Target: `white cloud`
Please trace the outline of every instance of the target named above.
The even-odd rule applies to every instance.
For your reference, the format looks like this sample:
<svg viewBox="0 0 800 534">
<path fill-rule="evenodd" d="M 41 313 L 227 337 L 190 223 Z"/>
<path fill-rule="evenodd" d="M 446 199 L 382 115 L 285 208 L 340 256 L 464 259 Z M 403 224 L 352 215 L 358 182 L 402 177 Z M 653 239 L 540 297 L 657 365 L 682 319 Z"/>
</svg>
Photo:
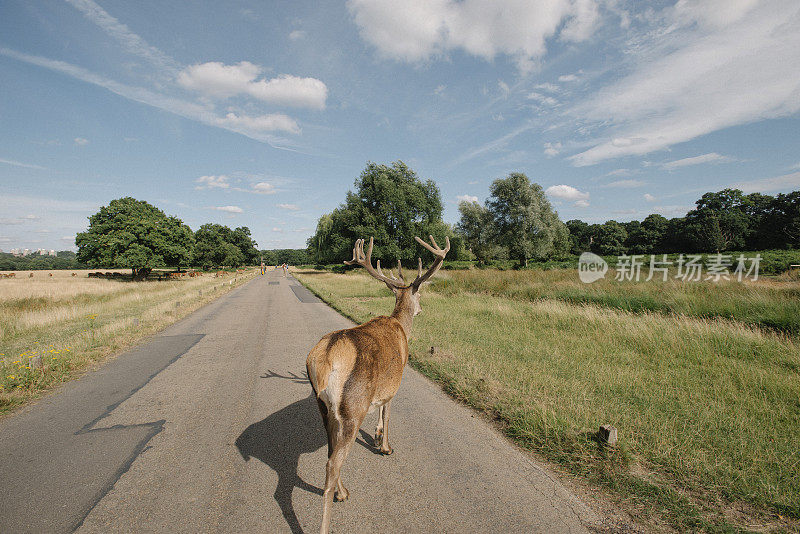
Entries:
<svg viewBox="0 0 800 534">
<path fill-rule="evenodd" d="M 682 167 L 708 163 L 724 163 L 737 161 L 737 159 L 729 156 L 725 156 L 714 152 L 702 155 L 666 162 L 661 164 L 661 167 L 666 170 L 671 170 Z"/>
<path fill-rule="evenodd" d="M 588 200 L 579 200 L 574 203 L 574 206 L 582 208 L 586 208 L 590 206 L 590 204 Z"/>
<path fill-rule="evenodd" d="M 542 104 L 545 104 L 550 106 L 554 106 L 558 104 L 558 100 L 552 97 L 536 92 L 532 92 L 527 95 L 528 99 L 536 101 Z"/>
<path fill-rule="evenodd" d="M 574 74 L 571 74 L 567 75 L 562 75 L 558 77 L 558 81 L 563 82 L 569 82 L 576 81 L 578 80 L 578 76 Z"/>
<path fill-rule="evenodd" d="M 178 83 L 185 88 L 200 92 L 212 97 L 223 98 L 244 94 L 273 104 L 317 109 L 321 110 L 325 108 L 328 90 L 326 85 L 318 79 L 309 77 L 303 78 L 286 74 L 268 80 L 264 79 L 256 80 L 263 70 L 261 67 L 246 61 L 233 65 L 226 65 L 220 62 L 209 62 L 190 66 L 181 71 L 177 79 Z"/>
<path fill-rule="evenodd" d="M 436 87 L 434 91 L 434 94 L 438 95 L 442 95 L 444 92 L 446 88 L 446 85 L 441 84 Z"/>
<path fill-rule="evenodd" d="M 556 185 L 548 187 L 544 192 L 549 196 L 560 199 L 574 201 L 584 200 L 585 201 L 589 199 L 589 192 L 582 192 L 572 186 L 561 184 L 563 185 Z"/>
<path fill-rule="evenodd" d="M 785 191 L 800 189 L 800 172 L 793 173 L 776 177 L 766 178 L 748 181 L 737 182 L 730 187 L 740 189 L 745 193 Z"/>
<path fill-rule="evenodd" d="M 652 195 L 648 193 L 645 193 L 643 196 L 646 201 L 649 202 L 653 202 L 657 200 L 657 198 Z"/>
<path fill-rule="evenodd" d="M 477 196 L 474 196 L 465 194 L 463 195 L 457 195 L 456 199 L 459 203 L 462 202 L 478 202 L 479 200 Z"/>
<path fill-rule="evenodd" d="M 649 28 L 648 36 L 631 46 L 627 56 L 633 61 L 630 73 L 574 107 L 572 115 L 600 126 L 611 125 L 606 138 L 595 141 L 593 147 L 570 158 L 576 166 L 591 165 L 601 161 L 622 156 L 647 154 L 728 127 L 762 120 L 789 116 L 800 111 L 800 69 L 792 68 L 800 63 L 800 4 L 793 0 L 777 0 L 761 2 L 720 0 L 715 2 L 679 2 L 663 12 L 660 28 Z M 615 144 L 607 138 L 612 137 L 640 140 L 626 144 Z"/>
<path fill-rule="evenodd" d="M 500 90 L 504 98 L 508 96 L 510 92 L 510 88 L 508 84 L 502 80 L 498 80 L 498 87 Z"/>
<path fill-rule="evenodd" d="M 549 92 L 554 93 L 559 91 L 559 86 L 551 83 L 542 83 L 534 86 L 535 89 L 544 90 Z"/>
<path fill-rule="evenodd" d="M 86 139 L 81 137 L 76 137 L 74 140 L 74 144 L 80 146 L 85 146 L 89 144 L 89 140 Z"/>
<path fill-rule="evenodd" d="M 549 157 L 553 157 L 559 154 L 562 148 L 562 144 L 559 142 L 554 143 L 546 142 L 544 145 L 544 154 Z"/>
<path fill-rule="evenodd" d="M 298 205 L 291 204 L 282 203 L 277 205 L 278 208 L 291 211 L 297 211 L 301 209 L 297 206 Z"/>
<path fill-rule="evenodd" d="M 224 175 L 215 176 L 202 176 L 194 181 L 199 184 L 195 188 L 199 190 L 210 189 L 226 189 L 230 187 L 229 181 L 229 177 Z"/>
<path fill-rule="evenodd" d="M 229 126 L 240 130 L 254 132 L 283 131 L 295 134 L 299 134 L 301 130 L 295 120 L 288 116 L 283 114 L 271 114 L 253 117 L 242 115 L 237 115 L 231 112 L 224 117 L 218 117 L 215 121 L 216 125 Z"/>
<path fill-rule="evenodd" d="M 243 213 L 244 210 L 240 207 L 233 205 L 229 205 L 227 206 L 211 207 L 211 210 L 212 209 L 229 213 L 240 214 L 238 213 Z"/>
<path fill-rule="evenodd" d="M 18 167 L 34 169 L 42 170 L 46 170 L 46 168 L 41 166 L 30 164 L 19 162 L 17 161 L 4 159 L 0 158 L 0 163 Z"/>
<path fill-rule="evenodd" d="M 265 182 L 259 182 L 253 185 L 252 192 L 262 194 L 273 194 L 276 192 L 274 187 L 272 184 Z"/>
<path fill-rule="evenodd" d="M 71 5 L 83 13 L 85 17 L 98 26 L 109 35 L 120 43 L 128 52 L 140 57 L 165 70 L 173 71 L 177 69 L 177 63 L 171 58 L 156 48 L 149 45 L 139 36 L 133 32 L 125 25 L 109 14 L 93 1 L 89 0 L 67 0 Z"/>
<path fill-rule="evenodd" d="M 631 188 L 640 187 L 648 184 L 645 182 L 639 180 L 629 179 L 627 180 L 620 180 L 614 181 L 604 185 L 603 187 L 610 188 Z"/>
<path fill-rule="evenodd" d="M 422 0 L 400 3 L 390 0 L 349 0 L 347 4 L 363 39 L 377 48 L 382 56 L 402 61 L 417 62 L 441 56 L 452 50 L 462 50 L 474 56 L 490 60 L 499 55 L 507 55 L 514 59 L 520 71 L 529 72 L 546 52 L 546 41 L 554 37 L 576 42 L 588 39 L 597 25 L 598 16 L 596 0 L 497 0 L 490 2 L 479 0 Z"/>
<path fill-rule="evenodd" d="M 302 30 L 293 30 L 289 35 L 289 39 L 294 41 L 297 40 L 304 38 L 306 36 L 306 32 Z"/>
</svg>

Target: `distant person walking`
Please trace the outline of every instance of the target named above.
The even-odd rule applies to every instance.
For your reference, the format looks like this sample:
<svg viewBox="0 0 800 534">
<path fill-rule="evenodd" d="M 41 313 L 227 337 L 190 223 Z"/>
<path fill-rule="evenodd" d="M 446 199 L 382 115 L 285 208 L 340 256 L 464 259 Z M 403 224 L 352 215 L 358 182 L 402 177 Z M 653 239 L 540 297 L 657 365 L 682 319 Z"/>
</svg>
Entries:
<svg viewBox="0 0 800 534">
<path fill-rule="evenodd" d="M 285 277 L 287 276 L 288 272 L 288 265 L 285 263 L 283 263 L 282 268 L 283 268 L 284 276 Z"/>
</svg>

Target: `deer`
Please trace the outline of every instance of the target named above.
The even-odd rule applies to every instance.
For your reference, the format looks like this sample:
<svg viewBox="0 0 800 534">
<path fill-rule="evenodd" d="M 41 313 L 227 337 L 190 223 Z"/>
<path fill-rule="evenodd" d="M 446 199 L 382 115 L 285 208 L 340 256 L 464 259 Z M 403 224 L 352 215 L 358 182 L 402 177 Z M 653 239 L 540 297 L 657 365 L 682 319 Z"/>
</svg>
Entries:
<svg viewBox="0 0 800 534">
<path fill-rule="evenodd" d="M 316 344 L 307 357 L 306 366 L 309 379 L 316 398 L 328 439 L 328 455 L 323 496 L 323 510 L 320 534 L 328 534 L 333 501 L 346 501 L 350 494 L 342 483 L 341 469 L 366 415 L 378 407 L 378 419 L 373 442 L 384 456 L 394 452 L 389 443 L 389 419 L 392 400 L 399 388 L 404 368 L 409 358 L 408 344 L 413 318 L 421 312 L 419 287 L 439 270 L 450 247 L 450 242 L 447 236 L 444 250 L 439 247 L 433 237 L 429 235 L 432 246 L 416 236 L 415 240 L 434 255 L 434 262 L 423 275 L 422 259 L 418 257 L 418 276 L 410 283 L 406 283 L 399 259 L 397 265 L 397 279 L 390 270 L 388 277 L 382 273 L 379 259 L 375 268 L 372 264 L 373 237 L 364 253 L 364 239 L 356 240 L 353 252 L 353 260 L 343 262 L 347 265 L 361 265 L 374 278 L 384 283 L 393 293 L 396 300 L 391 316 L 380 316 L 358 326 L 329 333 Z"/>
</svg>

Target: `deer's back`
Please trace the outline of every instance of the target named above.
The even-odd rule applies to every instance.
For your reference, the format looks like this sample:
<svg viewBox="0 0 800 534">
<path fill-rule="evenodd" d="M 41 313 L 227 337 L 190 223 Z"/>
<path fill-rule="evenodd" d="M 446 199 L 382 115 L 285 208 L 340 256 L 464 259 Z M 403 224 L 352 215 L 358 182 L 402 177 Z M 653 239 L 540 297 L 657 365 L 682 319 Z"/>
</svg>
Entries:
<svg viewBox="0 0 800 534">
<path fill-rule="evenodd" d="M 320 398 L 341 399 L 342 403 L 349 405 L 356 400 L 377 404 L 392 398 L 398 389 L 403 370 L 408 358 L 408 348 L 406 335 L 400 323 L 394 318 L 381 316 L 359 326 L 330 333 L 323 337 L 311 351 L 307 359 L 307 367 L 312 385 Z"/>
</svg>

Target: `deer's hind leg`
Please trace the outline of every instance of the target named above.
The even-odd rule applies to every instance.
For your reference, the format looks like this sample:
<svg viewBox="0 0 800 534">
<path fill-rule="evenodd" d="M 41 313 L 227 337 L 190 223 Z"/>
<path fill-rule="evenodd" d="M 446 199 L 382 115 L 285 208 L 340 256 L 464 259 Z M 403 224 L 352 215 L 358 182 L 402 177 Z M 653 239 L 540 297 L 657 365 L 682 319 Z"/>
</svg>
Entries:
<svg viewBox="0 0 800 534">
<path fill-rule="evenodd" d="M 341 481 L 341 468 L 354 442 L 364 416 L 363 412 L 357 417 L 346 418 L 329 416 L 328 420 L 329 426 L 329 437 L 331 444 L 331 449 L 326 468 L 326 477 L 323 498 L 323 513 L 321 534 L 327 533 L 329 528 L 332 504 L 335 496 L 338 501 L 349 498 L 349 492 L 343 485 Z"/>
</svg>

